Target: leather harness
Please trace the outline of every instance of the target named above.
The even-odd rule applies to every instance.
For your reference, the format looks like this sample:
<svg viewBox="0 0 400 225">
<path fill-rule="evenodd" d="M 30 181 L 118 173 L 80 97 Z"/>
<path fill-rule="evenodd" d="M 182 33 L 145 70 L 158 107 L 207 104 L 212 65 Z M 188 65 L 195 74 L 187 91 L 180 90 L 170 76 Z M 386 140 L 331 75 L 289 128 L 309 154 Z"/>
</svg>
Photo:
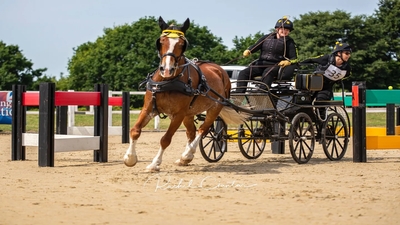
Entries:
<svg viewBox="0 0 400 225">
<path fill-rule="evenodd" d="M 158 115 L 160 114 L 157 109 L 156 100 L 156 93 L 170 91 L 175 91 L 179 92 L 188 96 L 194 96 L 190 104 L 189 108 L 193 108 L 191 107 L 199 95 L 206 96 L 210 89 L 204 75 L 201 71 L 198 65 L 185 57 L 185 63 L 186 64 L 182 65 L 183 69 L 181 73 L 174 78 L 170 80 L 162 81 L 157 82 L 152 79 L 155 74 L 156 70 L 148 74 L 145 80 L 139 85 L 142 86 L 146 83 L 146 89 L 152 93 L 153 105 L 153 111 Z M 199 83 L 196 89 L 192 87 L 192 78 L 190 73 L 189 66 L 193 67 L 196 71 L 196 73 L 199 78 Z M 188 79 L 187 83 L 178 79 L 183 76 L 187 70 Z M 167 118 L 164 115 L 163 118 Z"/>
</svg>

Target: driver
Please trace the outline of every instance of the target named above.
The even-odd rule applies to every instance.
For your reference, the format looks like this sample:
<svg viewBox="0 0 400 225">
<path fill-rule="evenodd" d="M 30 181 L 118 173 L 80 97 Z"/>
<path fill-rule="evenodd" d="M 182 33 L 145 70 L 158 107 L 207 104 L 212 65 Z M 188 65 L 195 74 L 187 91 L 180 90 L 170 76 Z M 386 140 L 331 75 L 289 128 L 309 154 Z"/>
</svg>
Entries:
<svg viewBox="0 0 400 225">
<path fill-rule="evenodd" d="M 322 71 L 324 76 L 322 90 L 315 93 L 315 101 L 322 101 L 331 100 L 333 97 L 333 88 L 334 84 L 340 81 L 346 77 L 350 76 L 351 70 L 350 64 L 348 62 L 351 56 L 352 51 L 351 46 L 345 43 L 336 42 L 335 46 L 332 53 L 324 55 L 319 56 L 314 58 L 310 58 L 303 61 L 300 63 L 318 63 L 317 71 Z"/>
<path fill-rule="evenodd" d="M 259 58 L 248 67 L 239 73 L 238 78 L 237 86 L 246 87 L 248 82 L 243 80 L 250 80 L 257 76 L 262 76 L 262 80 L 269 88 L 276 77 L 277 78 L 280 67 L 287 67 L 285 73 L 288 77 L 283 77 L 283 79 L 291 79 L 295 68 L 294 65 L 290 66 L 292 64 L 297 63 L 297 49 L 294 40 L 289 35 L 293 29 L 293 23 L 287 17 L 283 17 L 276 22 L 275 28 L 275 32 L 262 36 L 258 41 L 243 52 L 243 57 L 246 57 L 260 50 Z M 241 93 L 246 91 L 246 88 L 237 88 L 235 92 Z"/>
</svg>

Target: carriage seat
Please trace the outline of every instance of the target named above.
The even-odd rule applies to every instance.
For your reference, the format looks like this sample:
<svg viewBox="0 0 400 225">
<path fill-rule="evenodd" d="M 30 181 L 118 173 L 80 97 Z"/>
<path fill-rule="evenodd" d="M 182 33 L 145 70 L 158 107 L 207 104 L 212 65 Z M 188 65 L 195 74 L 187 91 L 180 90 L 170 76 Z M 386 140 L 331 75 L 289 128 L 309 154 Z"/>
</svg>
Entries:
<svg viewBox="0 0 400 225">
<path fill-rule="evenodd" d="M 273 82 L 270 89 L 273 91 L 277 91 L 284 94 L 287 93 L 291 93 L 294 88 L 294 84 L 293 79 L 297 73 L 299 67 L 295 64 L 282 68 L 279 69 L 277 79 L 273 81 Z"/>
</svg>

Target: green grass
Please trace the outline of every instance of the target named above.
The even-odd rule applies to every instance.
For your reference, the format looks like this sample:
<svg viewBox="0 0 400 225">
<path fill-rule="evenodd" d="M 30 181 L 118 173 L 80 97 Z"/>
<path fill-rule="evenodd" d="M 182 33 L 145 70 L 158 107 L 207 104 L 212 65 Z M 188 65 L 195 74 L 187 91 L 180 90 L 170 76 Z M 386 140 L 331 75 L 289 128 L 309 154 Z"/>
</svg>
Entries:
<svg viewBox="0 0 400 225">
<path fill-rule="evenodd" d="M 386 127 L 386 113 L 367 113 L 366 118 L 366 123 L 367 127 Z M 75 117 L 75 126 L 94 126 L 94 115 L 76 114 Z M 27 114 L 26 132 L 37 132 L 39 123 L 39 114 Z M 113 114 L 112 126 L 121 126 L 122 120 L 122 114 Z M 160 130 L 166 130 L 170 122 L 168 118 L 160 120 Z M 0 130 L 3 130 L 5 132 L 11 132 L 11 125 L 4 124 L 0 124 Z M 138 118 L 138 114 L 131 114 L 130 119 L 130 126 L 132 127 Z M 149 122 L 149 124 L 142 129 L 146 130 L 154 130 L 154 119 Z M 351 113 L 349 115 L 350 119 L 350 123 L 352 122 Z M 184 128 L 181 124 L 182 130 Z"/>
<path fill-rule="evenodd" d="M 26 131 L 27 132 L 38 132 L 39 120 L 39 115 L 37 114 L 27 114 Z M 76 114 L 75 117 L 75 126 L 93 126 L 94 124 L 94 116 L 92 115 L 80 114 Z M 112 126 L 121 126 L 122 124 L 122 115 L 120 114 L 113 114 Z M 167 118 L 168 119 L 161 119 L 160 122 L 160 129 L 167 129 L 168 126 L 170 122 L 171 121 Z M 1 130 L 5 132 L 11 132 L 11 125 L 5 124 L 0 124 L 0 130 Z M 138 117 L 138 114 L 131 114 L 130 119 L 130 126 L 132 127 L 135 123 Z M 154 130 L 154 119 L 148 123 L 146 127 L 143 128 L 143 130 Z"/>
<path fill-rule="evenodd" d="M 386 113 L 367 113 L 366 116 L 366 126 L 369 127 L 386 127 Z M 352 113 L 349 113 L 350 125 L 351 127 L 352 121 Z"/>
</svg>

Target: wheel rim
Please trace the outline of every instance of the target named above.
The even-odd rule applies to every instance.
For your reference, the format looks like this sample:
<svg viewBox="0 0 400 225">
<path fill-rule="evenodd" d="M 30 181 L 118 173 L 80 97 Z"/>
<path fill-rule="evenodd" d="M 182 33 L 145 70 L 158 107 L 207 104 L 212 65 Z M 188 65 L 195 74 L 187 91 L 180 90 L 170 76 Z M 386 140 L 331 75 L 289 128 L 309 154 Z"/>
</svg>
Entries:
<svg viewBox="0 0 400 225">
<path fill-rule="evenodd" d="M 349 140 L 349 136 L 348 129 L 346 121 L 343 116 L 338 113 L 331 113 L 327 118 L 324 124 L 321 132 L 322 142 L 324 152 L 328 159 L 333 161 L 342 159 L 346 152 Z"/>
<path fill-rule="evenodd" d="M 201 140 L 200 139 L 199 148 L 201 153 L 204 159 L 209 162 L 217 162 L 222 158 L 224 154 L 227 150 L 227 142 L 226 138 L 227 132 L 227 128 L 225 124 L 222 119 L 218 118 L 213 124 L 210 128 L 206 135 L 205 134 Z"/>
<path fill-rule="evenodd" d="M 259 157 L 263 152 L 265 148 L 266 144 L 266 139 L 264 134 L 262 125 L 260 121 L 255 121 L 251 120 L 242 125 L 240 125 L 238 132 L 238 145 L 242 155 L 248 159 L 255 159 Z"/>
<path fill-rule="evenodd" d="M 289 140 L 289 145 L 291 154 L 293 158 L 296 162 L 300 164 L 307 163 L 311 158 L 314 150 L 315 142 L 315 135 L 313 123 L 311 119 L 307 114 L 303 113 L 299 113 L 293 118 L 292 123 L 290 127 Z"/>
</svg>

